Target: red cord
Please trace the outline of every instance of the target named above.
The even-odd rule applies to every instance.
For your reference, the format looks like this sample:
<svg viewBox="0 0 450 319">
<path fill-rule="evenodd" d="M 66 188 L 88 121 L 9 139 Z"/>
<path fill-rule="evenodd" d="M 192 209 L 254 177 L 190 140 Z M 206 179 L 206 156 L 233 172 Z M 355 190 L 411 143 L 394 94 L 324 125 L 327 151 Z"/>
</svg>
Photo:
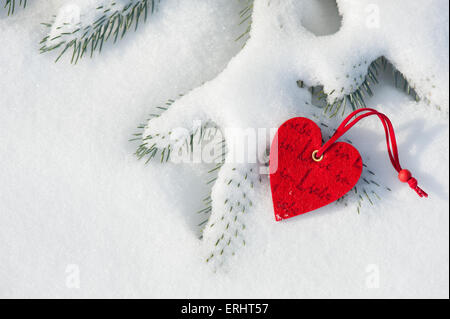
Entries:
<svg viewBox="0 0 450 319">
<path fill-rule="evenodd" d="M 419 187 L 417 181 L 408 170 L 402 169 L 399 159 L 394 129 L 392 123 L 386 115 L 370 108 L 363 108 L 355 111 L 345 118 L 332 137 L 320 148 L 315 156 L 319 159 L 326 150 L 330 148 L 333 143 L 343 135 L 358 122 L 362 119 L 369 116 L 374 115 L 378 116 L 382 123 L 385 131 L 387 147 L 389 158 L 393 166 L 399 174 L 399 179 L 403 182 L 407 182 L 410 187 L 421 197 L 428 197 L 428 194 Z M 358 116 L 352 120 L 353 117 L 360 113 L 365 113 Z"/>
</svg>

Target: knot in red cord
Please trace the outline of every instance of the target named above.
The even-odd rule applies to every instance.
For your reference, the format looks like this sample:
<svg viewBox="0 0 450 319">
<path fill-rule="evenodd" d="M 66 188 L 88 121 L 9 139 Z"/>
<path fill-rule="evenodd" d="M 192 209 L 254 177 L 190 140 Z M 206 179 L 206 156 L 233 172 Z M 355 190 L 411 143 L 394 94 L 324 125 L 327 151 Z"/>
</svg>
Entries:
<svg viewBox="0 0 450 319">
<path fill-rule="evenodd" d="M 420 188 L 418 186 L 418 181 L 414 178 L 409 170 L 405 169 L 401 169 L 398 176 L 400 181 L 406 183 L 410 186 L 411 189 L 415 190 L 417 194 L 421 197 L 428 197 L 428 194 Z"/>
<path fill-rule="evenodd" d="M 423 190 L 419 187 L 418 188 L 418 183 L 416 179 L 413 177 L 411 177 L 407 182 L 410 187 L 414 190 L 415 190 L 417 194 L 421 197 L 428 197 L 428 194 Z"/>
<path fill-rule="evenodd" d="M 415 189 L 416 188 L 418 184 L 417 180 L 413 177 L 411 177 L 407 182 L 409 186 L 413 189 Z"/>
</svg>

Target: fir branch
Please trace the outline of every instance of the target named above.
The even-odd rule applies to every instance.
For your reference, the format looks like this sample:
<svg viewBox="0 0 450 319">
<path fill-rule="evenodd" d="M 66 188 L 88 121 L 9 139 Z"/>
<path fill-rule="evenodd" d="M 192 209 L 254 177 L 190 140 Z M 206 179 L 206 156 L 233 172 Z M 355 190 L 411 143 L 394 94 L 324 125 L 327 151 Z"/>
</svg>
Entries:
<svg viewBox="0 0 450 319">
<path fill-rule="evenodd" d="M 155 12 L 156 0 L 129 0 L 125 5 L 114 0 L 110 4 L 97 6 L 94 20 L 86 24 L 82 22 L 74 23 L 62 21 L 56 26 L 56 20 L 50 23 L 43 23 L 41 24 L 49 28 L 49 34 L 40 41 L 41 46 L 40 51 L 42 53 L 59 50 L 59 54 L 55 62 L 56 62 L 68 51 L 72 51 L 71 63 L 76 63 L 89 52 L 91 58 L 95 52 L 101 52 L 104 43 L 111 39 L 115 43 L 126 35 L 128 31 L 132 29 L 137 30 L 140 22 L 147 20 L 148 15 Z"/>
<path fill-rule="evenodd" d="M 5 0 L 4 8 L 7 9 L 7 14 L 10 15 L 14 14 L 16 6 L 16 4 L 21 7 L 25 8 L 27 4 L 27 0 Z"/>
<path fill-rule="evenodd" d="M 203 239 L 203 231 L 205 226 L 209 220 L 213 209 L 213 201 L 211 197 L 212 193 L 212 186 L 214 185 L 218 178 L 219 171 L 221 170 L 225 163 L 225 158 L 227 153 L 226 144 L 225 140 L 223 138 L 217 145 L 221 151 L 221 155 L 219 157 L 219 163 L 214 166 L 213 168 L 208 171 L 208 177 L 206 183 L 208 185 L 210 185 L 211 189 L 207 197 L 205 197 L 202 201 L 205 207 L 197 212 L 197 214 L 204 214 L 204 220 L 198 225 L 200 231 L 200 235 L 199 239 Z"/>
<path fill-rule="evenodd" d="M 135 153 L 138 159 L 144 159 L 147 165 L 151 160 L 156 159 L 163 163 L 168 162 L 174 152 L 180 152 L 186 155 L 192 154 L 194 148 L 203 142 L 208 143 L 215 143 L 215 153 L 220 155 L 214 159 L 215 166 L 208 171 L 208 176 L 206 184 L 214 184 L 218 177 L 218 172 L 225 162 L 226 150 L 225 140 L 223 138 L 218 142 L 214 141 L 218 135 L 219 129 L 212 121 L 207 121 L 189 135 L 183 143 L 175 142 L 170 141 L 170 138 L 171 132 L 164 133 L 160 132 L 153 135 L 145 135 L 145 131 L 151 123 L 151 119 L 159 117 L 164 111 L 168 110 L 175 101 L 175 99 L 170 99 L 162 106 L 156 107 L 156 111 L 150 114 L 149 118 L 146 119 L 145 123 L 138 126 L 139 131 L 133 135 L 130 141 L 142 141 Z M 212 209 L 212 201 L 209 193 L 207 197 L 201 203 L 206 206 L 196 213 L 203 216 L 202 221 L 198 225 L 199 238 L 202 239 L 202 233 L 205 226 L 209 219 Z M 161 140 L 169 141 L 163 148 L 159 142 Z M 179 97 L 184 96 L 181 93 Z"/>
<path fill-rule="evenodd" d="M 395 88 L 401 88 L 407 95 L 411 96 L 414 100 L 419 101 L 420 98 L 413 87 L 411 87 L 408 81 L 401 72 L 396 69 L 386 58 L 382 56 L 374 61 L 369 65 L 368 70 L 363 82 L 352 92 L 341 98 L 336 98 L 331 102 L 327 102 L 324 112 L 333 117 L 339 114 L 344 115 L 347 107 L 350 106 L 352 110 L 366 107 L 365 98 L 373 96 L 373 86 L 379 83 L 378 77 L 380 72 L 391 69 L 394 81 Z M 319 88 L 310 88 L 311 92 L 319 101 L 324 100 L 328 100 L 329 95 L 331 95 L 336 92 L 334 90 L 328 94 L 324 93 L 323 86 Z M 297 84 L 301 87 L 299 83 L 303 84 L 300 80 Z M 343 92 L 345 88 L 341 88 L 341 92 Z M 357 82 L 356 77 L 353 81 Z"/>
<path fill-rule="evenodd" d="M 212 205 L 204 210 L 209 213 L 209 218 L 202 223 L 205 227 L 203 232 L 204 236 L 203 239 L 207 249 L 207 253 L 205 257 L 205 262 L 209 264 L 216 270 L 224 265 L 229 257 L 234 256 L 240 248 L 246 246 L 245 232 L 247 227 L 248 215 L 252 213 L 252 209 L 255 198 L 254 185 L 262 183 L 262 179 L 258 171 L 257 165 L 250 166 L 244 165 L 222 164 L 220 167 L 222 171 L 221 175 L 215 183 L 212 196 L 205 198 L 206 205 Z M 214 202 L 210 200 L 214 197 Z"/>
<path fill-rule="evenodd" d="M 171 105 L 175 102 L 175 99 L 170 99 L 162 106 L 156 107 L 156 112 L 151 113 L 147 119 L 145 124 L 140 124 L 138 127 L 139 131 L 133 135 L 130 141 L 142 141 L 135 153 L 139 160 L 145 158 L 147 163 L 156 158 L 160 159 L 161 163 L 169 161 L 173 152 L 181 152 L 187 155 L 191 154 L 195 145 L 210 141 L 217 135 L 218 128 L 212 121 L 206 121 L 193 131 L 190 134 L 186 139 L 180 142 L 179 140 L 172 141 L 171 136 L 172 132 L 170 131 L 166 133 L 157 133 L 153 135 L 145 135 L 145 131 L 151 123 L 151 119 L 158 117 L 165 111 L 169 109 Z M 161 141 L 165 141 L 165 146 L 161 147 Z M 179 97 L 184 96 L 181 93 Z M 217 161 L 220 162 L 220 157 Z"/>
<path fill-rule="evenodd" d="M 244 42 L 243 47 L 246 44 L 250 36 L 249 37 L 250 30 L 251 32 L 252 20 L 253 10 L 254 0 L 245 0 L 245 6 L 239 13 L 240 22 L 239 25 L 242 25 L 247 24 L 247 27 L 243 33 L 239 35 L 239 37 L 234 41 L 238 41 L 243 40 Z"/>
</svg>

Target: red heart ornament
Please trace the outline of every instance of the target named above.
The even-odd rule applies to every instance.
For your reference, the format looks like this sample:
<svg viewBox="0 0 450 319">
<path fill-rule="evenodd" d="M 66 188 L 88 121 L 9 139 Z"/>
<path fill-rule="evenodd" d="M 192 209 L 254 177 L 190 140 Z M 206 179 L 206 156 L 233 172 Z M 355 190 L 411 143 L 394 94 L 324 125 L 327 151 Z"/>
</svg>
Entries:
<svg viewBox="0 0 450 319">
<path fill-rule="evenodd" d="M 317 124 L 307 118 L 297 117 L 287 121 L 278 129 L 272 144 L 270 154 L 270 180 L 275 217 L 277 221 L 289 218 L 315 210 L 337 200 L 353 188 L 359 179 L 362 172 L 362 159 L 357 149 L 348 143 L 340 142 L 334 143 L 323 155 L 322 160 L 318 161 L 313 160 L 313 152 L 319 149 L 322 145 L 322 136 L 321 131 Z"/>
</svg>

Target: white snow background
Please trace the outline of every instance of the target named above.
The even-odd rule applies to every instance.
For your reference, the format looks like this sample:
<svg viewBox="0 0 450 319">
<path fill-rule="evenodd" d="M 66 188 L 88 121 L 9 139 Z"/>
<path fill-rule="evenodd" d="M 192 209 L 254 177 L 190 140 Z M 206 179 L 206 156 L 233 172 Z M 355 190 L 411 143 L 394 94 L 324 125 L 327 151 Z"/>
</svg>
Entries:
<svg viewBox="0 0 450 319">
<path fill-rule="evenodd" d="M 261 189 L 246 231 L 247 245 L 236 254 L 228 271 L 214 273 L 204 262 L 201 242 L 193 229 L 197 211 L 206 192 L 204 167 L 200 165 L 142 164 L 132 155 L 137 145 L 127 141 L 154 108 L 182 92 L 187 92 L 216 77 L 241 49 L 242 43 L 234 41 L 246 26 L 239 26 L 240 1 L 220 0 L 163 0 L 157 12 L 136 31 L 115 45 L 107 45 L 101 55 L 73 66 L 65 58 L 54 64 L 55 54 L 39 55 L 39 42 L 46 34 L 40 23 L 49 21 L 65 3 L 81 5 L 96 1 L 34 1 L 11 17 L 0 14 L 0 227 L 0 297 L 171 297 L 175 298 L 220 297 L 308 298 L 315 297 L 449 297 L 449 200 L 448 107 L 440 110 L 423 102 L 414 102 L 386 78 L 375 89 L 375 97 L 366 101 L 387 114 L 393 122 L 399 142 L 400 159 L 403 166 L 411 170 L 431 198 L 421 199 L 407 186 L 399 182 L 387 156 L 381 124 L 374 120 L 361 121 L 348 135 L 377 173 L 377 178 L 393 190 L 372 207 L 366 206 L 358 215 L 354 206 L 332 205 L 278 224 L 274 220 L 268 185 Z M 319 34 L 332 32 L 337 22 L 327 1 L 318 1 L 302 23 Z M 70 284 L 75 271 L 79 276 L 79 288 Z M 404 61 L 416 71 L 422 61 Z M 416 55 L 425 60 L 425 47 Z M 439 99 L 448 98 L 448 90 Z"/>
</svg>

